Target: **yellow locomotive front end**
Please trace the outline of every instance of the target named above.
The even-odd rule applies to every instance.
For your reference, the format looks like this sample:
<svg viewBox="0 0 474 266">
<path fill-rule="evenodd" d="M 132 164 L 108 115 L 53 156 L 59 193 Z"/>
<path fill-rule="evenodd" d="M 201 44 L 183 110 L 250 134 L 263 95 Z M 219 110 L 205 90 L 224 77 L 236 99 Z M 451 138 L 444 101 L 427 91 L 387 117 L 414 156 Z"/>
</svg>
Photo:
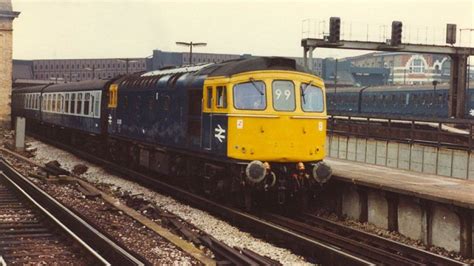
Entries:
<svg viewBox="0 0 474 266">
<path fill-rule="evenodd" d="M 245 162 L 244 180 L 250 185 L 261 188 L 260 184 L 265 182 L 274 186 L 280 180 L 286 180 L 296 178 L 296 182 L 304 182 L 314 184 L 323 184 L 330 178 L 331 172 L 330 168 L 322 162 L 325 156 L 326 126 L 327 120 L 324 83 L 320 78 L 303 72 L 280 70 L 261 70 L 241 73 L 227 77 L 213 77 L 206 80 L 204 88 L 225 88 L 225 93 L 217 91 L 213 94 L 204 93 L 204 102 L 208 102 L 212 96 L 216 99 L 217 104 L 225 102 L 225 108 L 205 109 L 203 111 L 227 116 L 227 157 L 240 161 Z M 264 181 L 269 178 L 274 180 Z M 296 186 L 301 187 L 302 183 Z"/>
<path fill-rule="evenodd" d="M 243 160 L 255 160 L 284 163 L 296 162 L 310 162 L 322 160 L 325 156 L 326 121 L 327 117 L 324 102 L 324 89 L 323 82 L 317 77 L 305 74 L 292 72 L 270 72 L 262 71 L 244 74 L 231 78 L 230 83 L 232 90 L 232 94 L 228 117 L 229 140 L 227 145 L 228 157 Z"/>
</svg>

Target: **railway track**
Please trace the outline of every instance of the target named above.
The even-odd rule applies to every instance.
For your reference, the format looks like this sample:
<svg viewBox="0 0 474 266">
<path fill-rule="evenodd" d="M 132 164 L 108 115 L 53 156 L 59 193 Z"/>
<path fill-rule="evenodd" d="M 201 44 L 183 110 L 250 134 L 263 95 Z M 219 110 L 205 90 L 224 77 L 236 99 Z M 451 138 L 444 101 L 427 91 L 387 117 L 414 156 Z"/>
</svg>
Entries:
<svg viewBox="0 0 474 266">
<path fill-rule="evenodd" d="M 119 165 L 56 141 L 49 140 L 37 135 L 31 134 L 33 136 L 45 142 L 67 151 L 83 159 L 101 166 L 112 172 L 156 190 L 164 194 L 169 195 L 192 206 L 209 212 L 224 219 L 241 228 L 259 235 L 272 241 L 287 245 L 296 253 L 311 259 L 313 262 L 332 265 L 374 265 L 371 261 L 345 251 L 334 245 L 328 244 L 294 231 L 285 226 L 281 226 L 264 220 L 256 216 L 218 203 L 162 181 L 150 176 L 127 168 L 123 166 Z M 242 257 L 242 262 L 252 257 L 256 258 L 258 256 L 250 251 L 241 251 L 240 254 L 247 254 L 246 258 Z M 223 254 L 230 262 L 235 253 L 226 255 L 228 250 L 223 249 Z M 263 261 L 260 257 L 258 260 Z"/>
<path fill-rule="evenodd" d="M 45 193 L 29 180 L 21 175 L 0 157 L 0 263 L 2 259 L 6 264 L 40 264 L 109 265 L 113 264 L 144 265 L 141 261 L 127 252 L 89 225 L 76 215 Z"/>
<path fill-rule="evenodd" d="M 191 205 L 205 210 L 222 217 L 243 228 L 257 233 L 261 236 L 270 236 L 271 240 L 282 241 L 289 243 L 295 252 L 310 258 L 314 258 L 317 263 L 341 265 L 366 265 L 375 264 L 398 265 L 466 265 L 458 261 L 383 238 L 361 231 L 354 230 L 309 214 L 304 214 L 299 221 L 273 214 L 267 214 L 263 217 L 257 217 L 220 204 L 146 175 L 115 164 L 76 149 L 72 149 L 61 143 L 45 140 L 45 141 L 68 151 L 84 159 L 101 165 L 116 173 L 154 188 L 165 194 L 170 195 Z"/>
<path fill-rule="evenodd" d="M 293 230 L 330 244 L 337 246 L 353 254 L 355 254 L 379 264 L 394 265 L 465 265 L 464 263 L 423 250 L 381 237 L 362 231 L 341 225 L 314 215 L 305 213 L 298 217 L 298 220 L 274 214 L 267 214 L 263 217 L 274 223 L 287 226 Z"/>
<path fill-rule="evenodd" d="M 127 205 L 133 206 L 133 209 L 138 209 L 147 208 L 146 215 L 153 219 L 159 218 L 170 229 L 178 235 L 199 246 L 207 246 L 215 255 L 214 261 L 219 265 L 282 265 L 279 262 L 267 257 L 256 253 L 251 250 L 245 248 L 243 249 L 235 247 L 233 248 L 194 227 L 190 224 L 185 223 L 176 216 L 170 213 L 160 213 L 159 208 L 150 202 L 140 198 L 137 199 L 130 196 L 123 198 Z M 45 171 L 53 175 L 64 174 L 68 172 L 54 164 L 47 164 L 44 166 L 37 164 L 27 158 L 6 149 L 0 148 L 0 150 L 26 162 L 30 163 Z M 119 209 L 128 215 L 135 216 L 133 213 L 129 213 L 127 209 Z M 91 193 L 95 194 L 94 190 L 87 190 Z M 148 226 L 148 221 L 143 224 Z M 114 203 L 117 199 L 112 200 Z"/>
</svg>

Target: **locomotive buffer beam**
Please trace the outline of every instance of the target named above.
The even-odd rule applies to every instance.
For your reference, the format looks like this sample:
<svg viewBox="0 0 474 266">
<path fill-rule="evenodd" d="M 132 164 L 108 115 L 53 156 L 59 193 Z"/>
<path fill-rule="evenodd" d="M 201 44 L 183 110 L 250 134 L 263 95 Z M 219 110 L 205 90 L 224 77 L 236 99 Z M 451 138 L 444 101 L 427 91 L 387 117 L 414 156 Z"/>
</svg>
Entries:
<svg viewBox="0 0 474 266">
<path fill-rule="evenodd" d="M 467 60 L 469 56 L 474 55 L 474 48 L 468 47 L 457 47 L 446 45 L 435 45 L 413 44 L 405 43 L 397 45 L 392 45 L 388 42 L 350 41 L 344 40 L 340 40 L 336 42 L 331 42 L 326 39 L 305 38 L 301 40 L 301 44 L 304 50 L 304 65 L 313 71 L 313 52 L 317 47 L 326 48 L 379 51 L 394 52 L 424 53 L 429 54 L 443 54 L 451 57 L 451 68 L 449 98 L 448 102 L 449 110 L 449 117 L 464 119 L 466 113 L 465 104 L 466 100 L 467 74 Z"/>
</svg>

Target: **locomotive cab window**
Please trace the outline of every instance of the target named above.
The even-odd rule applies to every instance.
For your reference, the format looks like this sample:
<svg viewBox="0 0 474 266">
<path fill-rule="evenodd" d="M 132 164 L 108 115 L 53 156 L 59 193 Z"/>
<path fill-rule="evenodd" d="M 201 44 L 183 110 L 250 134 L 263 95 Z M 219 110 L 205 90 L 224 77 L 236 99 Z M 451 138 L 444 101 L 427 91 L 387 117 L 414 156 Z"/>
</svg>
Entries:
<svg viewBox="0 0 474 266">
<path fill-rule="evenodd" d="M 216 106 L 219 108 L 227 108 L 227 96 L 226 87 L 224 86 L 218 86 L 216 89 L 216 94 L 217 102 Z"/>
<path fill-rule="evenodd" d="M 273 102 L 273 106 L 276 111 L 295 111 L 295 98 L 294 85 L 292 81 L 282 80 L 277 80 L 272 83 Z"/>
<path fill-rule="evenodd" d="M 303 111 L 308 112 L 323 112 L 324 110 L 323 93 L 321 89 L 321 88 L 315 86 L 310 83 L 302 83 L 301 86 L 301 104 Z"/>
<path fill-rule="evenodd" d="M 253 81 L 238 84 L 233 87 L 233 94 L 234 106 L 236 109 L 247 110 L 262 110 L 266 109 L 266 89 L 264 81 L 255 81 L 251 80 Z"/>
</svg>

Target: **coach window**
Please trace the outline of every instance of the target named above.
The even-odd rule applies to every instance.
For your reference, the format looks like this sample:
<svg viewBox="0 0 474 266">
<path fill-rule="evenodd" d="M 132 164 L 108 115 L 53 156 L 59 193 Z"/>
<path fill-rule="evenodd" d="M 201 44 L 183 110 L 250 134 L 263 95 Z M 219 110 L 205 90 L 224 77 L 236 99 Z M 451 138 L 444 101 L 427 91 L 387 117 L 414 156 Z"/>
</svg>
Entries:
<svg viewBox="0 0 474 266">
<path fill-rule="evenodd" d="M 52 97 L 52 104 L 51 111 L 55 112 L 58 110 L 56 109 L 57 103 L 57 94 L 53 94 Z"/>
<path fill-rule="evenodd" d="M 264 110 L 266 107 L 266 89 L 264 81 L 255 81 L 251 80 L 250 82 L 241 83 L 234 86 L 233 88 L 234 102 L 234 106 L 236 109 L 257 110 Z"/>
<path fill-rule="evenodd" d="M 94 104 L 95 94 L 94 92 L 90 94 L 90 115 L 93 116 L 94 116 L 94 106 L 95 108 Z"/>
<path fill-rule="evenodd" d="M 42 107 L 41 105 L 42 110 L 46 110 L 47 104 L 46 105 L 47 100 L 46 102 L 47 97 L 44 93 L 42 96 Z"/>
<path fill-rule="evenodd" d="M 321 88 L 311 85 L 311 83 L 302 83 L 301 86 L 301 103 L 303 111 L 308 112 L 323 112 L 324 108 L 323 99 L 323 93 L 321 89 Z"/>
<path fill-rule="evenodd" d="M 70 96 L 69 93 L 66 93 L 65 96 L 65 102 L 64 109 L 64 113 L 69 113 L 69 100 Z"/>
<path fill-rule="evenodd" d="M 71 96 L 70 111 L 71 114 L 74 114 L 75 112 L 76 95 L 76 93 L 72 93 Z"/>
<path fill-rule="evenodd" d="M 59 93 L 57 94 L 56 103 L 56 111 L 59 112 L 61 111 L 61 94 Z"/>
<path fill-rule="evenodd" d="M 47 94 L 46 97 L 46 101 L 45 110 L 49 112 L 50 110 L 50 94 Z"/>
<path fill-rule="evenodd" d="M 63 113 L 64 101 L 64 94 L 62 93 L 60 94 L 59 95 L 59 104 L 58 111 L 61 113 Z"/>
<path fill-rule="evenodd" d="M 95 117 L 99 117 L 100 111 L 100 104 L 101 92 L 98 92 L 96 95 L 95 100 L 94 115 Z"/>
<path fill-rule="evenodd" d="M 81 115 L 82 113 L 82 103 L 83 97 L 82 93 L 78 93 L 77 96 L 76 113 L 77 114 Z"/>
<path fill-rule="evenodd" d="M 84 109 L 83 114 L 87 116 L 89 115 L 90 103 L 90 93 L 85 93 L 84 98 Z"/>
<path fill-rule="evenodd" d="M 51 112 L 52 112 L 53 108 L 52 110 L 52 106 L 53 94 L 48 94 L 48 111 Z"/>
<path fill-rule="evenodd" d="M 295 111 L 295 98 L 294 85 L 292 81 L 284 80 L 277 80 L 272 83 L 273 102 L 273 106 L 276 111 Z"/>
<path fill-rule="evenodd" d="M 224 86 L 218 86 L 216 89 L 216 94 L 217 102 L 216 106 L 219 108 L 227 108 L 227 96 L 226 87 Z"/>
</svg>

